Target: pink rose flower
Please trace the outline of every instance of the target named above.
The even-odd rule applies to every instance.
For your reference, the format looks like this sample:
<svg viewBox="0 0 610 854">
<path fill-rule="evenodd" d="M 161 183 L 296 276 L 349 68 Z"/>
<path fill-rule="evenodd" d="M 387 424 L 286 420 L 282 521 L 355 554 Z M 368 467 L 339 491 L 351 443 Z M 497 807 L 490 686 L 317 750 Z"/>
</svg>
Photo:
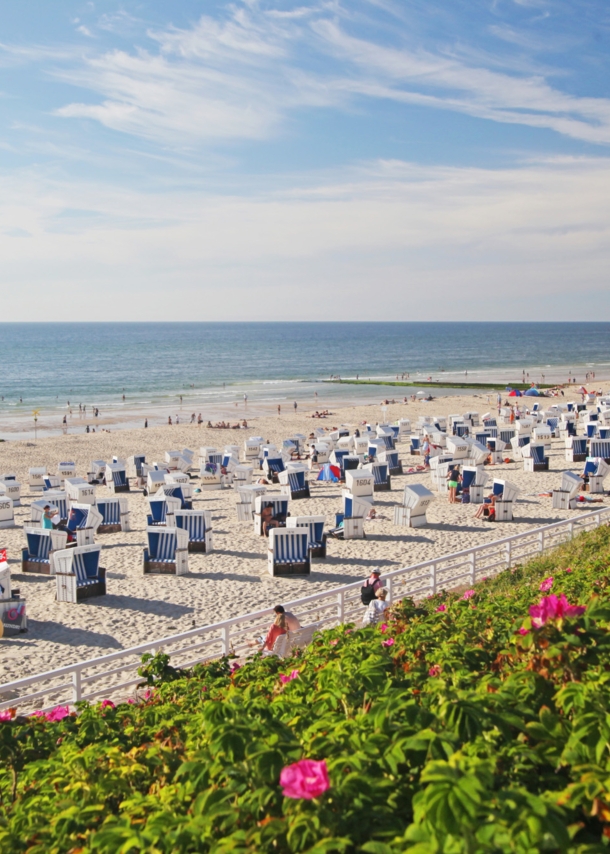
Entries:
<svg viewBox="0 0 610 854">
<path fill-rule="evenodd" d="M 569 567 L 565 569 L 566 574 L 567 573 L 571 573 L 573 572 L 572 568 Z"/>
<path fill-rule="evenodd" d="M 298 678 L 299 676 L 299 670 L 293 669 L 289 675 L 281 674 L 280 676 L 280 680 L 282 684 L 286 684 Z"/>
<path fill-rule="evenodd" d="M 389 647 L 393 646 L 395 642 L 394 638 L 388 638 L 381 643 L 385 647 Z"/>
<path fill-rule="evenodd" d="M 433 665 L 429 670 L 428 672 L 430 677 L 435 677 L 440 676 L 441 672 L 441 668 L 440 665 Z"/>
<path fill-rule="evenodd" d="M 527 635 L 529 632 L 528 628 L 522 627 L 518 630 L 518 634 L 522 636 Z"/>
<path fill-rule="evenodd" d="M 541 628 L 548 620 L 562 620 L 565 618 L 577 617 L 583 614 L 586 610 L 586 606 L 580 606 L 570 605 L 565 595 L 563 593 L 560 598 L 555 595 L 551 595 L 543 598 L 538 605 L 529 607 L 529 612 L 534 628 Z"/>
<path fill-rule="evenodd" d="M 101 709 L 102 708 L 108 708 L 115 709 L 115 703 L 108 699 L 104 699 L 100 704 Z"/>
<path fill-rule="evenodd" d="M 334 639 L 330 641 L 330 645 L 336 646 L 338 643 L 338 639 Z"/>
<path fill-rule="evenodd" d="M 435 612 L 445 612 L 446 610 L 446 605 L 444 604 L 440 604 L 435 610 Z"/>
<path fill-rule="evenodd" d="M 70 714 L 69 706 L 58 706 L 48 712 L 46 712 L 39 710 L 32 713 L 32 716 L 42 717 L 51 722 L 59 721 Z"/>
<path fill-rule="evenodd" d="M 231 674 L 235 673 L 236 671 L 240 669 L 242 665 L 236 661 L 232 661 L 230 665 L 230 670 Z"/>
<path fill-rule="evenodd" d="M 10 708 L 5 710 L 0 711 L 0 722 L 7 722 L 12 720 L 15 715 L 16 710 Z"/>
<path fill-rule="evenodd" d="M 128 698 L 127 700 L 127 704 L 131 704 L 129 705 L 135 704 L 135 700 L 132 698 Z"/>
<path fill-rule="evenodd" d="M 540 584 L 539 589 L 542 592 L 548 592 L 551 588 L 553 584 L 553 577 L 548 577 Z"/>
<path fill-rule="evenodd" d="M 461 599 L 465 600 L 469 600 L 473 596 L 475 595 L 475 590 L 471 589 L 466 591 L 465 591 Z"/>
<path fill-rule="evenodd" d="M 321 795 L 331 787 L 325 760 L 318 761 L 307 759 L 303 759 L 282 769 L 280 776 L 280 784 L 283 789 L 283 795 L 289 798 L 310 800 Z"/>
<path fill-rule="evenodd" d="M 388 624 L 385 624 L 385 623 L 380 626 L 380 630 L 381 632 L 385 632 L 388 628 Z"/>
</svg>

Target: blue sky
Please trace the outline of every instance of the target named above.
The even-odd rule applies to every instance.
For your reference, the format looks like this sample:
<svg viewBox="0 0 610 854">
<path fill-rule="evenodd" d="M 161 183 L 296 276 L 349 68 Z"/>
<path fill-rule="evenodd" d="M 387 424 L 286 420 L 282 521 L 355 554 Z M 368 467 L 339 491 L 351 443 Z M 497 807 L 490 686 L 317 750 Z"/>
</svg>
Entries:
<svg viewBox="0 0 610 854">
<path fill-rule="evenodd" d="M 608 319 L 610 315 L 610 95 L 610 6 L 604 2 L 537 0 L 294 2 L 85 2 L 28 0 L 4 5 L 0 29 L 0 275 L 4 320 L 443 319 Z"/>
</svg>

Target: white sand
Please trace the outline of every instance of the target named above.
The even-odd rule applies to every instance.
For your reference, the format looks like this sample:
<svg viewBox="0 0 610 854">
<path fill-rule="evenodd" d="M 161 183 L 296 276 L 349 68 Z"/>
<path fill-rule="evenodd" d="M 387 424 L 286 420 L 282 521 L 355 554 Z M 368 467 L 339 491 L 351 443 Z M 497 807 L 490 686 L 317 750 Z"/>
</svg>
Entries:
<svg viewBox="0 0 610 854">
<path fill-rule="evenodd" d="M 314 561 L 310 578 L 274 579 L 267 575 L 266 539 L 254 535 L 251 524 L 237 523 L 233 489 L 196 494 L 193 507 L 211 509 L 214 527 L 214 553 L 189 555 L 189 574 L 183 577 L 142 575 L 142 559 L 148 503 L 140 491 L 129 494 L 132 532 L 101 535 L 96 540 L 103 546 L 102 563 L 108 569 L 108 594 L 76 605 L 55 602 L 55 578 L 20 573 L 20 551 L 26 540 L 20 526 L 30 523 L 29 502 L 42 496 L 28 493 L 28 468 L 46 464 L 52 474 L 60 460 L 75 460 L 78 474 L 85 475 L 91 460 L 144 452 L 148 461 L 163 460 L 164 450 L 189 447 L 198 454 L 199 446 L 241 445 L 249 435 L 261 435 L 277 443 L 295 431 L 307 434 L 317 426 L 356 425 L 367 419 L 374 423 L 381 416 L 378 405 L 345 409 L 323 421 L 313 420 L 304 413 L 252 419 L 248 430 L 210 430 L 189 425 L 48 438 L 34 444 L 11 442 L 0 444 L 0 471 L 15 471 L 22 484 L 22 507 L 15 510 L 17 528 L 0 531 L 0 546 L 8 549 L 13 584 L 27 597 L 30 632 L 1 639 L 0 682 L 8 681 L 198 626 L 364 578 L 372 566 L 394 569 L 570 517 L 580 511 L 552 511 L 550 498 L 539 498 L 538 494 L 558 487 L 562 469 L 581 470 L 581 464 L 567 465 L 562 441 L 554 440 L 549 473 L 524 473 L 522 461 L 489 468 L 490 476 L 506 477 L 522 488 L 513 523 L 488 523 L 474 520 L 474 505 L 449 505 L 445 495 L 438 497 L 428 512 L 429 526 L 417 530 L 394 527 L 392 506 L 399 502 L 404 484 L 418 481 L 430 487 L 430 475 L 422 473 L 393 478 L 391 493 L 377 493 L 375 504 L 380 518 L 365 525 L 366 540 L 328 541 L 328 559 Z M 414 423 L 419 414 L 446 415 L 450 413 L 489 410 L 486 397 L 468 396 L 387 407 L 388 422 L 406 416 Z M 341 485 L 311 483 L 312 498 L 293 503 L 293 513 L 325 513 L 329 526 L 341 508 Z M 407 443 L 398 447 L 405 467 L 420 463 L 419 457 L 409 457 Z M 104 487 L 98 487 L 98 495 L 109 493 Z"/>
</svg>

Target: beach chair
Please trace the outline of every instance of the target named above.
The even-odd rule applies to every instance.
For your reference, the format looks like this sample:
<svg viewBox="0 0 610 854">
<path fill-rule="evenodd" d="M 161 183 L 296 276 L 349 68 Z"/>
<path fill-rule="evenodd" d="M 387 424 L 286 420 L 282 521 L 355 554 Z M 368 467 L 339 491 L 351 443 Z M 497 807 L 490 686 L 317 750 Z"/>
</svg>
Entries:
<svg viewBox="0 0 610 854">
<path fill-rule="evenodd" d="M 551 431 L 553 436 L 559 436 L 559 427 L 560 417 L 547 417 L 546 422 L 547 425 Z"/>
<path fill-rule="evenodd" d="M 188 552 L 197 552 L 208 553 L 212 551 L 213 545 L 211 511 L 207 510 L 177 510 L 174 515 L 175 523 L 176 527 L 187 531 L 188 535 Z"/>
<path fill-rule="evenodd" d="M 146 476 L 144 472 L 144 466 L 146 462 L 145 454 L 140 453 L 128 457 L 127 462 L 127 473 L 129 477 L 135 480 L 137 486 L 143 486 L 145 482 Z"/>
<path fill-rule="evenodd" d="M 374 479 L 373 486 L 374 492 L 383 491 L 391 491 L 391 477 L 389 473 L 388 463 L 375 461 L 367 464 L 363 467 L 363 470 L 372 472 Z"/>
<path fill-rule="evenodd" d="M 461 491 L 463 495 L 468 489 L 469 503 L 477 505 L 483 503 L 484 497 L 484 489 L 488 479 L 487 473 L 482 465 L 476 466 L 464 466 L 462 469 L 462 476 Z"/>
<path fill-rule="evenodd" d="M 311 570 L 311 562 L 309 548 L 309 532 L 302 528 L 272 528 L 269 533 L 268 558 L 268 573 L 274 577 L 281 577 L 297 575 L 309 575 Z"/>
<path fill-rule="evenodd" d="M 346 491 L 352 496 L 364 498 L 371 504 L 373 503 L 374 485 L 375 477 L 373 472 L 369 469 L 360 469 L 356 470 L 348 470 L 345 474 Z"/>
<path fill-rule="evenodd" d="M 331 453 L 330 457 L 331 463 L 335 465 L 340 469 L 341 475 L 341 479 L 344 480 L 344 476 L 343 459 L 350 454 L 349 450 L 335 448 Z"/>
<path fill-rule="evenodd" d="M 21 506 L 21 484 L 15 479 L 7 478 L 3 476 L 0 479 L 0 496 L 4 496 L 11 499 L 13 502 L 13 506 Z"/>
<path fill-rule="evenodd" d="M 470 437 L 462 437 L 462 441 L 467 442 L 468 448 L 467 457 L 460 460 L 460 464 L 472 466 L 482 466 L 487 462 L 489 455 L 489 450 L 486 445 L 481 443 Z"/>
<path fill-rule="evenodd" d="M 236 486 L 237 498 L 236 512 L 238 522 L 252 522 L 254 517 L 255 505 L 255 498 L 266 493 L 266 486 L 261 484 L 244 484 Z"/>
<path fill-rule="evenodd" d="M 129 482 L 126 475 L 126 466 L 122 463 L 112 463 L 107 465 L 105 477 L 106 477 L 106 482 L 111 492 L 118 493 L 126 493 L 130 491 Z"/>
<path fill-rule="evenodd" d="M 58 602 L 64 602 L 77 603 L 87 598 L 106 594 L 106 569 L 100 566 L 101 549 L 100 545 L 87 545 L 55 552 L 56 596 Z"/>
<path fill-rule="evenodd" d="M 50 575 L 54 574 L 55 570 L 54 556 L 56 552 L 66 548 L 68 534 L 64 531 L 58 531 L 39 528 L 24 527 L 27 545 L 22 551 L 21 570 L 25 573 L 29 572 Z"/>
<path fill-rule="evenodd" d="M 401 442 L 408 438 L 411 432 L 411 423 L 409 418 L 403 418 L 399 420 L 397 425 L 398 427 L 397 440 Z"/>
<path fill-rule="evenodd" d="M 234 469 L 232 473 L 233 475 L 233 481 L 234 485 L 246 485 L 251 484 L 253 473 L 253 466 L 246 464 L 239 464 Z"/>
<path fill-rule="evenodd" d="M 167 497 L 173 497 L 180 500 L 181 504 L 180 509 L 192 509 L 192 487 L 182 484 L 163 483 L 160 487 L 155 495 L 159 497 L 164 494 Z"/>
<path fill-rule="evenodd" d="M 176 512 L 182 509 L 182 502 L 179 497 L 165 494 L 161 489 L 155 496 L 149 496 L 148 500 L 150 512 L 147 516 L 147 523 L 148 527 L 160 526 L 175 527 L 174 516 Z"/>
<path fill-rule="evenodd" d="M 379 456 L 379 462 L 385 463 L 388 465 L 388 469 L 390 476 L 397 476 L 403 474 L 403 468 L 402 463 L 399 459 L 398 451 L 394 450 L 395 451 L 388 451 L 382 452 Z"/>
<path fill-rule="evenodd" d="M 127 532 L 131 530 L 130 523 L 130 515 L 127 497 L 105 498 L 97 498 L 96 507 L 102 517 L 98 529 L 98 533 L 112 533 L 120 531 Z"/>
<path fill-rule="evenodd" d="M 369 439 L 368 443 L 367 452 L 368 462 L 372 462 L 378 458 L 379 454 L 387 449 L 383 438 L 379 438 L 375 439 Z"/>
<path fill-rule="evenodd" d="M 457 436 L 447 436 L 446 447 L 447 452 L 452 455 L 454 460 L 464 459 L 468 457 L 469 443 L 464 438 Z"/>
<path fill-rule="evenodd" d="M 549 459 L 545 455 L 545 448 L 543 443 L 530 443 L 522 449 L 523 462 L 524 466 L 524 471 L 532 472 L 549 471 Z"/>
<path fill-rule="evenodd" d="M 283 492 L 290 495 L 292 499 L 296 500 L 310 497 L 310 490 L 309 485 L 306 480 L 306 475 L 308 470 L 306 464 L 298 467 L 291 465 L 290 469 L 280 472 L 279 477 L 279 482 Z"/>
<path fill-rule="evenodd" d="M 416 436 L 412 436 L 410 440 L 410 455 L 421 455 L 421 441 L 420 437 Z"/>
<path fill-rule="evenodd" d="M 347 471 L 354 471 L 358 470 L 361 464 L 361 460 L 359 456 L 354 455 L 350 453 L 346 456 L 344 456 L 342 461 L 343 467 L 343 472 L 344 480 L 347 476 Z"/>
<path fill-rule="evenodd" d="M 187 497 L 192 496 L 192 489 L 188 474 L 176 470 L 164 474 L 164 484 L 179 485 L 184 487 L 183 491 Z"/>
<path fill-rule="evenodd" d="M 289 510 L 291 496 L 283 494 L 281 495 L 266 494 L 264 495 L 256 495 L 254 502 L 253 525 L 255 535 L 264 536 L 261 515 L 263 510 L 267 507 L 272 507 L 272 517 L 278 517 L 281 524 L 285 524 L 286 519 L 290 515 Z"/>
<path fill-rule="evenodd" d="M 456 422 L 453 426 L 453 435 L 459 438 L 461 438 L 469 436 L 470 430 L 469 425 L 464 423 Z"/>
<path fill-rule="evenodd" d="M 364 457 L 368 454 L 368 450 L 369 440 L 367 436 L 354 436 L 353 438 L 352 455 L 358 456 L 361 462 L 364 461 Z"/>
<path fill-rule="evenodd" d="M 503 479 L 494 479 L 492 489 L 493 493 L 496 497 L 495 508 L 495 521 L 513 521 L 513 504 L 520 492 L 519 488 L 510 482 Z"/>
<path fill-rule="evenodd" d="M 606 440 L 592 439 L 590 443 L 589 452 L 589 456 L 603 459 L 606 463 L 610 463 L 610 440 Z"/>
<path fill-rule="evenodd" d="M 547 425 L 537 425 L 532 432 L 533 437 L 532 441 L 539 443 L 543 443 L 546 451 L 551 451 L 552 429 Z"/>
<path fill-rule="evenodd" d="M 148 543 L 148 547 L 143 549 L 143 574 L 168 574 L 183 575 L 188 572 L 188 550 L 189 534 L 187 530 L 175 527 L 147 527 L 146 531 Z"/>
<path fill-rule="evenodd" d="M 107 463 L 103 460 L 93 460 L 90 464 L 90 469 L 87 474 L 87 482 L 90 484 L 101 484 L 105 483 L 105 475 Z"/>
<path fill-rule="evenodd" d="M 311 447 L 312 448 L 310 462 L 310 467 L 317 463 L 319 466 L 327 463 L 330 461 L 331 447 L 327 442 L 316 441 Z M 315 456 L 318 459 L 314 459 Z"/>
<path fill-rule="evenodd" d="M 74 478 L 76 475 L 76 467 L 75 462 L 69 461 L 67 462 L 62 462 L 58 463 L 57 468 L 57 475 L 60 481 L 60 486 L 62 486 L 66 478 Z"/>
<path fill-rule="evenodd" d="M 47 492 L 44 498 L 31 503 L 30 508 L 30 521 L 33 526 L 42 526 L 42 519 L 45 505 L 49 504 L 54 522 L 66 522 L 69 515 L 69 502 L 65 491 L 56 490 Z"/>
<path fill-rule="evenodd" d="M 566 450 L 565 457 L 567 462 L 582 462 L 586 460 L 587 454 L 587 441 L 586 437 L 576 437 L 570 436 L 565 440 L 566 444 Z"/>
<path fill-rule="evenodd" d="M 0 498 L 0 529 L 15 527 L 14 514 L 14 507 L 13 500 L 6 495 L 2 495 Z"/>
<path fill-rule="evenodd" d="M 577 509 L 579 505 L 577 498 L 580 490 L 583 484 L 582 478 L 578 475 L 569 471 L 563 471 L 562 476 L 560 489 L 552 491 L 552 505 L 553 509 L 567 510 L 570 509 Z"/>
<path fill-rule="evenodd" d="M 588 482 L 586 482 L 585 489 L 591 494 L 604 494 L 604 481 L 610 470 L 610 466 L 603 458 L 587 457 L 584 473 L 588 478 Z"/>
<path fill-rule="evenodd" d="M 28 469 L 30 491 L 42 491 L 44 488 L 44 479 L 48 474 L 47 467 L 33 467 Z"/>
<path fill-rule="evenodd" d="M 146 490 L 149 495 L 154 495 L 157 491 L 165 482 L 165 477 L 167 473 L 165 470 L 151 469 L 147 472 L 146 479 Z"/>
<path fill-rule="evenodd" d="M 324 532 L 325 516 L 321 515 L 311 515 L 307 516 L 299 516 L 289 517 L 286 521 L 286 529 L 301 528 L 307 529 L 308 533 L 308 544 L 310 557 L 326 558 L 327 550 L 327 536 Z"/>
<path fill-rule="evenodd" d="M 244 445 L 245 459 L 246 461 L 259 459 L 264 441 L 261 437 L 250 437 L 249 439 L 245 440 Z"/>
<path fill-rule="evenodd" d="M 398 506 L 394 508 L 394 524 L 399 526 L 408 527 L 421 527 L 427 524 L 427 511 L 435 496 L 431 491 L 421 484 L 410 484 L 404 489 L 402 506 Z"/>
<path fill-rule="evenodd" d="M 61 485 L 59 476 L 53 475 L 46 475 L 43 479 L 43 492 L 47 492 L 53 490 L 60 489 Z"/>
<path fill-rule="evenodd" d="M 81 546 L 94 544 L 94 537 L 102 521 L 102 517 L 96 506 L 86 504 L 80 505 L 76 503 L 72 503 L 68 520 L 66 527 L 68 534 L 72 536 L 76 545 Z"/>
<path fill-rule="evenodd" d="M 388 427 L 386 431 L 380 434 L 378 429 L 378 438 L 376 442 L 378 449 L 378 453 L 384 449 L 390 451 L 395 449 L 395 439 L 394 434 L 391 427 Z"/>
<path fill-rule="evenodd" d="M 220 465 L 213 462 L 206 462 L 200 469 L 200 488 L 204 491 L 217 490 L 223 488 Z"/>
<path fill-rule="evenodd" d="M 96 498 L 95 485 L 91 484 L 83 478 L 77 477 L 75 478 L 66 478 L 64 482 L 65 491 L 70 503 L 85 504 L 96 504 Z"/>
</svg>

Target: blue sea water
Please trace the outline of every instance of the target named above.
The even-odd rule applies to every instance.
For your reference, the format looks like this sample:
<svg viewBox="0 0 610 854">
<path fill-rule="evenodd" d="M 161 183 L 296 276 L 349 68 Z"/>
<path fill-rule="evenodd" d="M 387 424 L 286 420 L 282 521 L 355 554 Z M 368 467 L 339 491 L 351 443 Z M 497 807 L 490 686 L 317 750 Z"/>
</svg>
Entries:
<svg viewBox="0 0 610 854">
<path fill-rule="evenodd" d="M 36 407 L 46 410 L 80 404 L 121 407 L 123 393 L 129 406 L 153 407 L 175 401 L 181 393 L 186 401 L 237 400 L 247 393 L 250 401 L 313 398 L 312 385 L 335 374 L 347 378 L 391 379 L 408 371 L 411 379 L 460 380 L 467 370 L 469 380 L 506 382 L 520 380 L 525 369 L 533 380 L 566 379 L 569 370 L 582 382 L 588 369 L 602 376 L 610 371 L 610 323 L 340 323 L 77 323 L 1 324 L 0 373 L 0 415 Z M 366 387 L 324 385 L 325 399 L 348 395 L 353 398 L 372 393 Z"/>
</svg>

